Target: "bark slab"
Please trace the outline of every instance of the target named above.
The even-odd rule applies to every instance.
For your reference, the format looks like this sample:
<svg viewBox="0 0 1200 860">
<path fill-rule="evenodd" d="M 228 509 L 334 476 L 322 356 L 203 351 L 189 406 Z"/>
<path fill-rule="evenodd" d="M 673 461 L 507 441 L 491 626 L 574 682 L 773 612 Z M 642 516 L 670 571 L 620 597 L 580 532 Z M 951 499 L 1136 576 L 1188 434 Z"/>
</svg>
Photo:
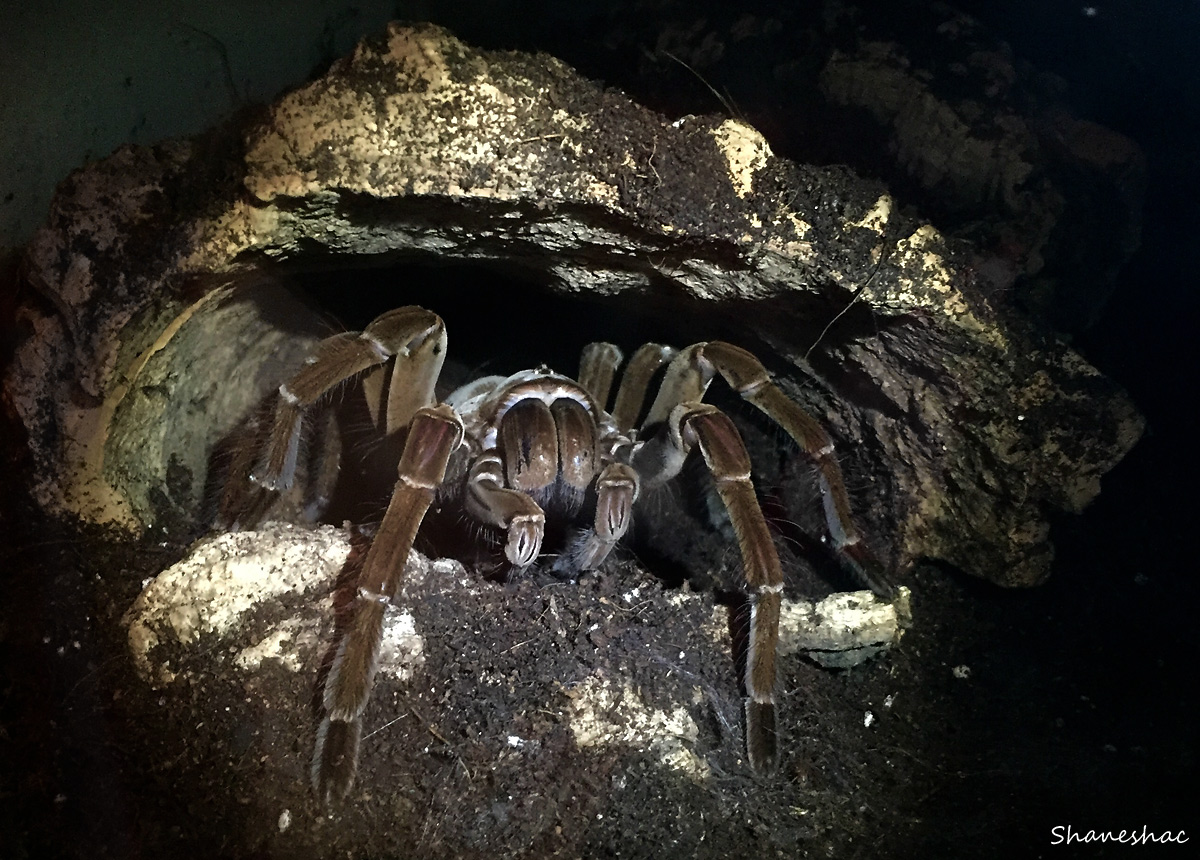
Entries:
<svg viewBox="0 0 1200 860">
<path fill-rule="evenodd" d="M 552 57 L 477 51 L 432 25 L 391 26 L 312 83 L 290 93 L 260 114 L 240 117 L 200 138 L 124 149 L 71 175 L 59 189 L 49 222 L 29 246 L 25 271 L 46 301 L 22 310 L 24 333 L 4 393 L 30 435 L 37 497 L 47 508 L 142 529 L 196 517 L 212 447 L 306 350 L 316 335 L 310 316 L 275 285 L 271 267 L 387 264 L 414 254 L 514 268 L 563 292 L 692 300 L 726 309 L 771 348 L 785 388 L 821 418 L 871 489 L 863 524 L 899 566 L 921 557 L 943 560 L 999 584 L 1030 585 L 1045 579 L 1052 555 L 1045 515 L 1053 509 L 1079 511 L 1099 492 L 1100 479 L 1138 439 L 1144 422 L 1124 393 L 1070 349 L 975 291 L 963 262 L 971 252 L 899 206 L 885 188 L 841 169 L 802 166 L 774 156 L 760 133 L 735 119 L 660 116 L 580 76 Z"/>
</svg>

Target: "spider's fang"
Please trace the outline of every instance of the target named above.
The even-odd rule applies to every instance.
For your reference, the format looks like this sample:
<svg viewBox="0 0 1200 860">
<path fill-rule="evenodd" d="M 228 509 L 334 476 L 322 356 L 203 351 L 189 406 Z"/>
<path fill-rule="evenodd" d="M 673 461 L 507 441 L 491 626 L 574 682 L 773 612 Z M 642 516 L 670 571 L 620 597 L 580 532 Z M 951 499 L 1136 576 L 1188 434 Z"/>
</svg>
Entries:
<svg viewBox="0 0 1200 860">
<path fill-rule="evenodd" d="M 516 568 L 523 568 L 532 563 L 539 555 L 544 532 L 544 517 L 528 515 L 514 518 L 510 523 L 508 529 L 508 538 L 505 550 L 506 557 Z"/>
</svg>

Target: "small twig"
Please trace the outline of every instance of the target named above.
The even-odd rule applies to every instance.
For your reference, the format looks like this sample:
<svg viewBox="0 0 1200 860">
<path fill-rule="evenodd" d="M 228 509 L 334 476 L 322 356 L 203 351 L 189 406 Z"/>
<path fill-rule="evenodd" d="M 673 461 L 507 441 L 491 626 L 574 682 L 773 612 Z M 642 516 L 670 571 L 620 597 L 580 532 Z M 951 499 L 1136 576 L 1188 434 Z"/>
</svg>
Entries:
<svg viewBox="0 0 1200 860">
<path fill-rule="evenodd" d="M 561 139 L 565 137 L 565 134 L 561 133 L 557 133 L 555 134 L 551 134 L 541 135 L 533 137 L 520 139 L 515 143 L 522 144 L 546 140 L 557 139 Z"/>
<path fill-rule="evenodd" d="M 881 253 L 880 259 L 865 282 L 855 291 L 849 301 L 826 325 L 804 354 L 803 359 L 807 363 L 812 352 L 842 316 L 844 316 L 863 294 L 881 268 L 887 257 Z"/>
<path fill-rule="evenodd" d="M 453 748 L 450 742 L 437 730 L 436 726 L 429 722 L 426 726 L 427 731 L 448 747 Z"/>
<path fill-rule="evenodd" d="M 867 285 L 866 282 L 857 289 L 849 301 L 826 325 L 804 354 L 803 358 L 805 362 L 808 362 L 812 351 L 816 348 L 824 337 L 838 321 L 843 316 L 847 313 L 852 306 L 861 296 Z"/>
<path fill-rule="evenodd" d="M 535 641 L 539 637 L 532 637 L 532 638 L 519 642 L 502 650 L 499 654 L 504 654 L 514 650 L 517 648 Z"/>
<path fill-rule="evenodd" d="M 438 731 L 432 722 L 426 720 L 416 709 L 410 702 L 409 704 L 410 711 L 426 729 L 427 731 L 449 748 L 453 749 L 453 745 Z"/>
<path fill-rule="evenodd" d="M 363 737 L 362 740 L 368 739 L 391 726 L 393 724 L 408 716 L 407 712 L 389 721 Z"/>
<path fill-rule="evenodd" d="M 211 33 L 185 22 L 181 22 L 180 26 L 190 30 L 208 40 L 216 49 L 219 53 L 227 91 L 235 108 L 239 107 L 244 101 L 235 84 L 227 48 L 223 41 Z"/>
<path fill-rule="evenodd" d="M 695 76 L 718 100 L 731 116 L 741 119 L 741 115 L 725 97 L 719 92 L 701 75 L 687 63 L 669 51 L 662 50 L 663 54 L 681 65 Z"/>
</svg>

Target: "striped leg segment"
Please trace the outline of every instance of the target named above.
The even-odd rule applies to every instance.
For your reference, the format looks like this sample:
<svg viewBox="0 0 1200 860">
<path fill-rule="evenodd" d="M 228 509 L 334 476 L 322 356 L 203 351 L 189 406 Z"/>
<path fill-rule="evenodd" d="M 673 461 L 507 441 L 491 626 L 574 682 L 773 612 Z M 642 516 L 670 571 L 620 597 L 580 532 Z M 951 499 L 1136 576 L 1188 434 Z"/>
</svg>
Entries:
<svg viewBox="0 0 1200 860">
<path fill-rule="evenodd" d="M 644 401 L 651 380 L 656 371 L 676 355 L 676 350 L 668 346 L 647 342 L 636 351 L 623 371 L 612 413 L 614 421 L 621 432 L 626 433 L 633 428 Z"/>
<path fill-rule="evenodd" d="M 500 457 L 492 450 L 478 456 L 469 472 L 465 500 L 466 511 L 477 521 L 507 530 L 505 553 L 509 562 L 518 569 L 526 567 L 536 559 L 539 553 L 544 533 L 545 515 L 540 506 L 527 494 L 504 486 L 504 472 Z"/>
<path fill-rule="evenodd" d="M 715 341 L 693 345 L 680 352 L 668 369 L 663 385 L 647 419 L 647 424 L 665 420 L 678 404 L 701 399 L 717 372 L 740 396 L 763 412 L 786 431 L 816 468 L 827 526 L 840 560 L 862 584 L 884 599 L 891 600 L 896 596 L 896 589 L 882 565 L 865 545 L 853 519 L 848 495 L 832 441 L 821 425 L 772 382 L 766 369 L 753 354 L 729 343 Z"/>
<path fill-rule="evenodd" d="M 356 772 L 362 713 L 366 706 L 376 671 L 385 609 L 394 596 L 418 530 L 435 492 L 444 479 L 449 457 L 463 439 L 463 425 L 451 408 L 445 405 L 419 409 L 414 417 L 399 467 L 396 489 L 365 560 L 352 610 L 352 620 L 336 652 L 324 687 L 323 702 L 326 714 L 319 729 L 312 767 L 312 780 L 318 796 L 325 805 L 346 796 Z"/>
<path fill-rule="evenodd" d="M 776 767 L 778 758 L 774 699 L 775 661 L 783 583 L 781 567 L 775 547 L 757 500 L 750 476 L 751 464 L 743 442 L 729 418 L 714 407 L 696 404 L 684 404 L 674 410 L 670 420 L 685 444 L 698 444 L 705 461 L 715 480 L 717 491 L 729 514 L 743 559 L 743 569 L 751 604 L 749 643 L 745 681 L 747 754 L 752 768 L 758 773 L 770 773 Z"/>
<path fill-rule="evenodd" d="M 602 471 L 596 482 L 597 503 L 593 529 L 589 532 L 579 555 L 578 565 L 580 570 L 594 570 L 604 562 L 613 548 L 624 536 L 632 520 L 632 509 L 640 490 L 640 482 L 638 474 L 631 466 L 618 463 L 609 463 Z"/>
<path fill-rule="evenodd" d="M 594 342 L 585 346 L 582 353 L 578 381 L 581 386 L 590 394 L 601 409 L 605 409 L 617 369 L 623 360 L 623 353 L 616 345 L 604 342 Z"/>
<path fill-rule="evenodd" d="M 635 455 L 635 466 L 641 467 L 647 483 L 659 484 L 677 474 L 688 453 L 698 445 L 734 528 L 743 562 L 743 570 L 751 605 L 749 645 L 745 676 L 747 753 L 753 770 L 767 774 L 776 768 L 778 753 L 774 702 L 775 660 L 783 582 L 780 561 L 751 483 L 751 465 L 745 446 L 731 420 L 714 406 L 694 401 L 675 405 L 668 418 L 668 434 L 659 436 Z M 647 474 L 658 468 L 660 474 Z"/>
<path fill-rule="evenodd" d="M 861 583 L 883 599 L 890 600 L 896 597 L 896 587 L 881 564 L 867 547 L 853 520 L 850 503 L 832 441 L 821 425 L 772 382 L 767 371 L 755 356 L 742 348 L 723 342 L 709 342 L 702 353 L 734 390 L 781 426 L 794 440 L 816 467 L 827 526 L 842 563 Z"/>
<path fill-rule="evenodd" d="M 405 307 L 378 316 L 363 332 L 339 334 L 321 341 L 303 368 L 280 387 L 278 401 L 266 448 L 249 479 L 268 490 L 277 491 L 289 488 L 294 480 L 304 413 L 347 381 L 369 371 L 364 387 L 372 414 L 378 422 L 383 414 L 381 366 L 394 359 L 389 400 L 386 409 L 386 428 L 390 432 L 405 426 L 417 409 L 434 402 L 433 387 L 440 373 L 446 346 L 445 326 L 436 315 L 417 307 Z"/>
</svg>

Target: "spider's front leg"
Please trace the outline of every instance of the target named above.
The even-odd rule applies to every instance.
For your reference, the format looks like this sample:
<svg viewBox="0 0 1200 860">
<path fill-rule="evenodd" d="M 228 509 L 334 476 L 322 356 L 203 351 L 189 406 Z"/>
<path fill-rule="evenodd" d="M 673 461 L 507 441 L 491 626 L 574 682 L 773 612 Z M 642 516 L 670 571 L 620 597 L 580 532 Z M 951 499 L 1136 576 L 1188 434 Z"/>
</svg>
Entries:
<svg viewBox="0 0 1200 860">
<path fill-rule="evenodd" d="M 303 368 L 280 387 L 261 456 L 246 451 L 240 454 L 220 502 L 219 524 L 232 530 L 252 524 L 271 501 L 263 498 L 291 488 L 295 477 L 306 415 L 347 381 L 361 376 L 370 411 L 382 430 L 391 433 L 408 424 L 418 409 L 436 401 L 433 392 L 444 359 L 446 344 L 445 326 L 438 315 L 412 305 L 385 312 L 370 323 L 363 331 L 338 334 L 319 342 Z M 383 386 L 390 361 L 390 387 L 385 408 L 383 402 Z M 258 489 L 258 493 L 247 493 L 243 481 Z"/>
<path fill-rule="evenodd" d="M 499 456 L 493 449 L 477 457 L 468 474 L 465 504 L 468 513 L 478 521 L 505 530 L 507 534 L 505 549 L 506 558 L 516 569 L 524 568 L 535 560 L 540 552 L 544 531 L 545 513 L 527 494 L 503 486 L 503 466 Z"/>
<path fill-rule="evenodd" d="M 742 439 L 730 419 L 713 405 L 687 401 L 674 407 L 667 419 L 667 433 L 648 442 L 634 455 L 634 463 L 649 485 L 660 484 L 678 473 L 691 450 L 698 445 L 716 484 L 717 492 L 727 511 L 737 539 L 743 562 L 743 572 L 750 600 L 749 646 L 744 680 L 747 698 L 745 705 L 747 754 L 752 768 L 759 773 L 771 773 L 777 764 L 778 752 L 774 698 L 775 662 L 783 584 L 781 564 L 751 481 L 751 463 Z"/>
<path fill-rule="evenodd" d="M 632 510 L 640 492 L 641 478 L 635 469 L 621 461 L 620 449 L 630 446 L 629 434 L 635 423 L 653 374 L 675 355 L 675 350 L 665 345 L 647 343 L 636 351 L 623 371 L 611 415 L 612 422 L 599 429 L 603 436 L 599 442 L 605 464 L 595 483 L 597 503 L 593 526 L 560 562 L 559 567 L 564 570 L 592 570 L 599 567 L 626 533 L 632 520 Z M 602 412 L 607 402 L 615 374 L 623 359 L 621 351 L 614 344 L 599 342 L 585 346 L 581 359 L 579 382 Z M 580 442 L 573 442 L 569 448 L 564 443 L 564 450 L 583 450 Z M 576 486 L 586 486 L 588 477 L 581 477 Z M 594 453 L 596 443 L 594 437 L 588 443 Z"/>
<path fill-rule="evenodd" d="M 443 482 L 450 455 L 463 440 L 463 424 L 451 407 L 442 405 L 419 409 L 414 416 L 399 467 L 395 491 L 364 562 L 352 608 L 352 620 L 336 652 L 324 687 L 323 702 L 326 713 L 319 729 L 312 767 L 312 780 L 318 796 L 325 805 L 346 795 L 355 775 L 362 718 L 376 671 L 385 609 L 394 596 L 419 527 L 439 485 Z"/>
</svg>

